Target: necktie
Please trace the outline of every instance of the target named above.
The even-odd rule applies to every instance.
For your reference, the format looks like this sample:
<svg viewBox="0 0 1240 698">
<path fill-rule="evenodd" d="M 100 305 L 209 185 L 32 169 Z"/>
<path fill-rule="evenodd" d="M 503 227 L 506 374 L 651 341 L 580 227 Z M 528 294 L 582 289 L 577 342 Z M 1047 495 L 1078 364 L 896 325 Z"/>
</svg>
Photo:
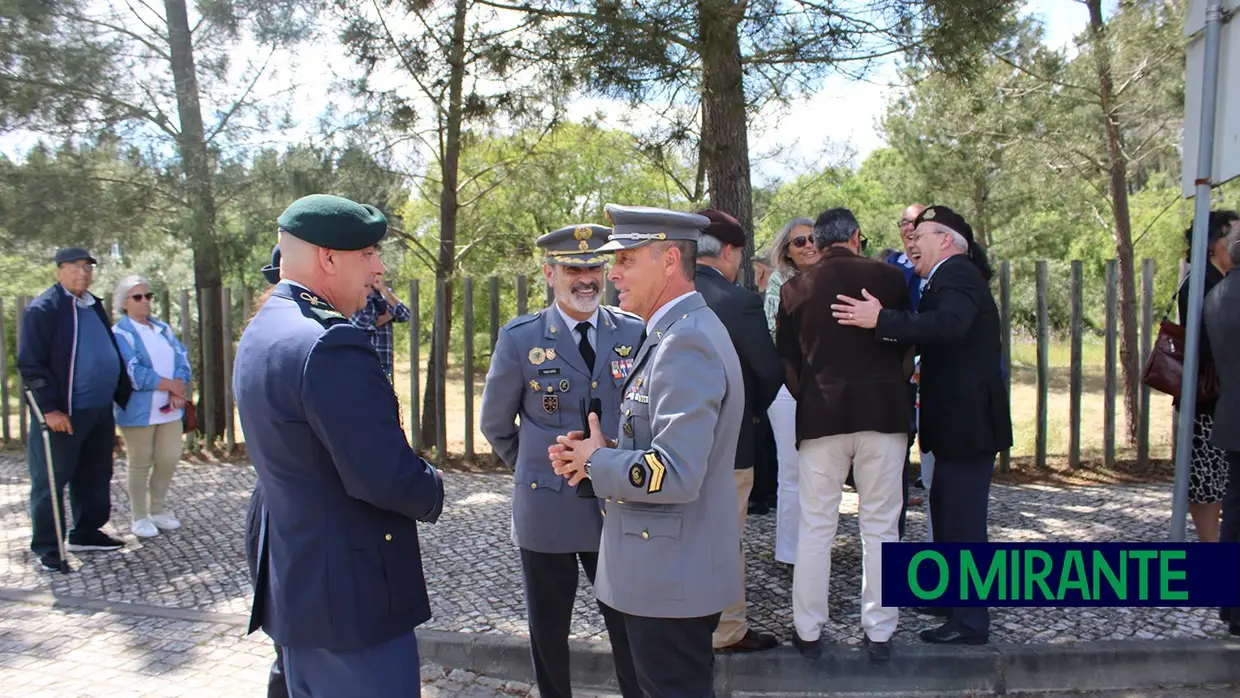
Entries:
<svg viewBox="0 0 1240 698">
<path fill-rule="evenodd" d="M 589 341 L 588 332 L 591 327 L 589 322 L 583 321 L 576 324 L 576 329 L 580 336 L 578 347 L 589 371 L 593 373 L 595 358 L 595 352 Z"/>
<path fill-rule="evenodd" d="M 635 351 L 640 350 L 641 346 L 643 345 L 647 338 L 647 333 L 645 329 L 643 329 L 636 347 L 635 346 Z"/>
</svg>

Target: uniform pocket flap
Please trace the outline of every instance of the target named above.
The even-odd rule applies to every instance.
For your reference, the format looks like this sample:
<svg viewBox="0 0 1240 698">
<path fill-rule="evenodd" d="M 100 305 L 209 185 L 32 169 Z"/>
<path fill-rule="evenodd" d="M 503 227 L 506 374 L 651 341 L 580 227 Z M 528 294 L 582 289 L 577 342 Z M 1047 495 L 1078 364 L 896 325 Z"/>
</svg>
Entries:
<svg viewBox="0 0 1240 698">
<path fill-rule="evenodd" d="M 646 539 L 653 538 L 666 538 L 674 540 L 679 539 L 682 527 L 682 515 L 677 513 L 626 510 L 621 518 L 622 533 L 627 536 L 631 535 Z"/>
<path fill-rule="evenodd" d="M 549 489 L 553 491 L 560 491 L 565 481 L 564 477 L 556 474 L 549 467 L 545 470 L 541 470 L 530 468 L 517 469 L 515 476 L 517 485 L 532 489 Z"/>
</svg>

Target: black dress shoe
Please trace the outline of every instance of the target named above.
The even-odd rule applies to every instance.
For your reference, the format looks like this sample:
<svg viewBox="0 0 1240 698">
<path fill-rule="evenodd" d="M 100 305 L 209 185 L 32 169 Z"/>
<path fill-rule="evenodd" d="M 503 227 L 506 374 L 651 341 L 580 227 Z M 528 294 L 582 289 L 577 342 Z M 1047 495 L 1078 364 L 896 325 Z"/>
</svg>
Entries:
<svg viewBox="0 0 1240 698">
<path fill-rule="evenodd" d="M 988 643 L 988 637 L 963 630 L 958 626 L 950 622 L 936 628 L 924 630 L 919 634 L 921 640 L 928 643 L 941 644 L 982 645 Z"/>
<path fill-rule="evenodd" d="M 735 643 L 724 647 L 715 649 L 716 653 L 723 654 L 756 652 L 769 650 L 775 648 L 778 644 L 777 638 L 771 634 L 757 632 L 751 628 L 747 632 L 743 638 Z"/>
<path fill-rule="evenodd" d="M 794 629 L 792 636 L 792 643 L 803 656 L 812 659 L 816 659 L 820 657 L 822 653 L 822 643 L 821 638 L 813 641 L 802 640 Z"/>
<path fill-rule="evenodd" d="M 916 607 L 911 610 L 917 613 L 930 616 L 947 618 L 951 616 L 951 607 Z"/>
<path fill-rule="evenodd" d="M 892 643 L 890 639 L 884 642 L 878 642 L 872 641 L 867 635 L 864 639 L 864 645 L 871 661 L 881 662 L 890 660 L 892 648 Z"/>
</svg>

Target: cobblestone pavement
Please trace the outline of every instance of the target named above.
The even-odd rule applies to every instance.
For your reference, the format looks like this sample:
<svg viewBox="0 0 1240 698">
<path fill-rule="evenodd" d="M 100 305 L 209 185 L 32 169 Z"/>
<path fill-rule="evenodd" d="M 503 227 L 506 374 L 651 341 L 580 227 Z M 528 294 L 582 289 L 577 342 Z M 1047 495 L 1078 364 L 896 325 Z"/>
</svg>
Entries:
<svg viewBox="0 0 1240 698">
<path fill-rule="evenodd" d="M 168 501 L 184 525 L 181 530 L 142 540 L 130 535 L 124 460 L 117 462 L 113 483 L 114 518 L 106 530 L 127 540 L 127 547 L 119 553 L 90 553 L 74 557 L 75 574 L 67 576 L 41 571 L 29 550 L 28 481 L 24 456 L 0 453 L 0 588 L 238 615 L 248 613 L 250 589 L 242 550 L 244 515 L 255 476 L 247 465 L 183 465 L 175 477 Z M 88 658 L 97 656 L 105 668 L 115 668 L 118 644 L 123 665 L 143 676 L 160 676 L 202 664 L 246 670 L 210 673 L 200 681 L 247 681 L 261 687 L 270 653 L 262 639 L 242 638 L 237 627 L 57 609 L 0 602 L 0 683 L 8 687 L 10 671 L 39 680 L 56 657 L 72 649 L 85 658 L 81 671 L 100 681 Z M 448 503 L 439 524 L 421 527 L 423 555 L 435 615 L 428 628 L 463 632 L 521 634 L 526 632 L 517 552 L 509 539 L 511 477 L 495 474 L 447 474 Z M 996 486 L 991 496 L 992 540 L 1166 540 L 1170 487 L 1161 485 L 1061 489 L 1039 486 Z M 1226 637 L 1211 609 L 996 609 L 991 631 L 994 642 L 1057 643 L 1097 640 Z M 749 517 L 746 539 L 751 622 L 786 639 L 791 625 L 789 570 L 773 561 L 774 515 Z M 830 622 L 823 635 L 830 642 L 859 644 L 860 547 L 857 534 L 855 494 L 845 493 L 839 537 L 834 549 Z M 572 632 L 578 638 L 605 639 L 605 632 L 583 577 Z M 907 640 L 928 621 L 913 614 L 901 614 L 900 632 Z M 909 514 L 909 538 L 924 536 L 924 513 L 916 507 Z M 36 658 L 15 648 L 40 648 Z"/>
</svg>

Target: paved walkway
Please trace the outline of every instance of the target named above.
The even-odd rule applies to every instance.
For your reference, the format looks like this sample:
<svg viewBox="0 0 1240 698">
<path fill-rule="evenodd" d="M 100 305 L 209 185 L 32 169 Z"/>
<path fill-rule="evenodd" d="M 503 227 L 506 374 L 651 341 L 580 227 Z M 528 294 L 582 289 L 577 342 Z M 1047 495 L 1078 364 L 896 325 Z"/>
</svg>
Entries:
<svg viewBox="0 0 1240 698">
<path fill-rule="evenodd" d="M 272 654 L 264 636 L 244 637 L 235 622 L 249 610 L 250 588 L 242 550 L 244 515 L 254 480 L 253 470 L 245 465 L 182 465 L 168 499 L 185 526 L 179 531 L 142 541 L 130 535 L 124 461 L 118 462 L 113 482 L 114 518 L 108 529 L 129 543 L 122 552 L 84 554 L 73 559 L 77 572 L 67 576 L 41 571 L 28 548 L 28 480 L 24 457 L 0 453 L 0 598 L 0 637 L 0 685 L 5 695 L 258 695 Z M 438 525 L 422 527 L 423 559 L 432 593 L 433 618 L 428 628 L 461 632 L 525 634 L 518 556 L 509 539 L 509 477 L 501 475 L 449 475 L 446 480 L 449 501 Z M 1150 485 L 1063 490 L 1039 486 L 995 487 L 991 507 L 991 537 L 997 540 L 1164 540 L 1169 516 L 1170 487 Z M 1094 640 L 1227 637 L 1211 609 L 1047 609 L 996 609 L 991 638 L 996 642 L 1059 643 Z M 790 572 L 773 561 L 774 516 L 749 517 L 746 544 L 749 566 L 749 596 L 753 624 L 787 640 L 790 625 Z M 833 619 L 823 633 L 828 642 L 860 643 L 859 610 L 860 553 L 855 514 L 856 496 L 846 492 L 840 532 L 834 551 L 831 608 Z M 436 677 L 431 669 L 426 695 L 506 695 L 528 693 L 528 687 L 464 675 Z M 606 634 L 583 579 L 572 630 L 577 638 L 604 639 Z M 118 610 L 54 608 L 28 601 L 54 597 L 98 600 L 116 603 Z M 896 641 L 910 641 L 927 620 L 905 613 Z M 148 615 L 142 606 L 199 611 L 187 619 Z M 910 512 L 909 536 L 924 536 L 924 514 Z"/>
</svg>

